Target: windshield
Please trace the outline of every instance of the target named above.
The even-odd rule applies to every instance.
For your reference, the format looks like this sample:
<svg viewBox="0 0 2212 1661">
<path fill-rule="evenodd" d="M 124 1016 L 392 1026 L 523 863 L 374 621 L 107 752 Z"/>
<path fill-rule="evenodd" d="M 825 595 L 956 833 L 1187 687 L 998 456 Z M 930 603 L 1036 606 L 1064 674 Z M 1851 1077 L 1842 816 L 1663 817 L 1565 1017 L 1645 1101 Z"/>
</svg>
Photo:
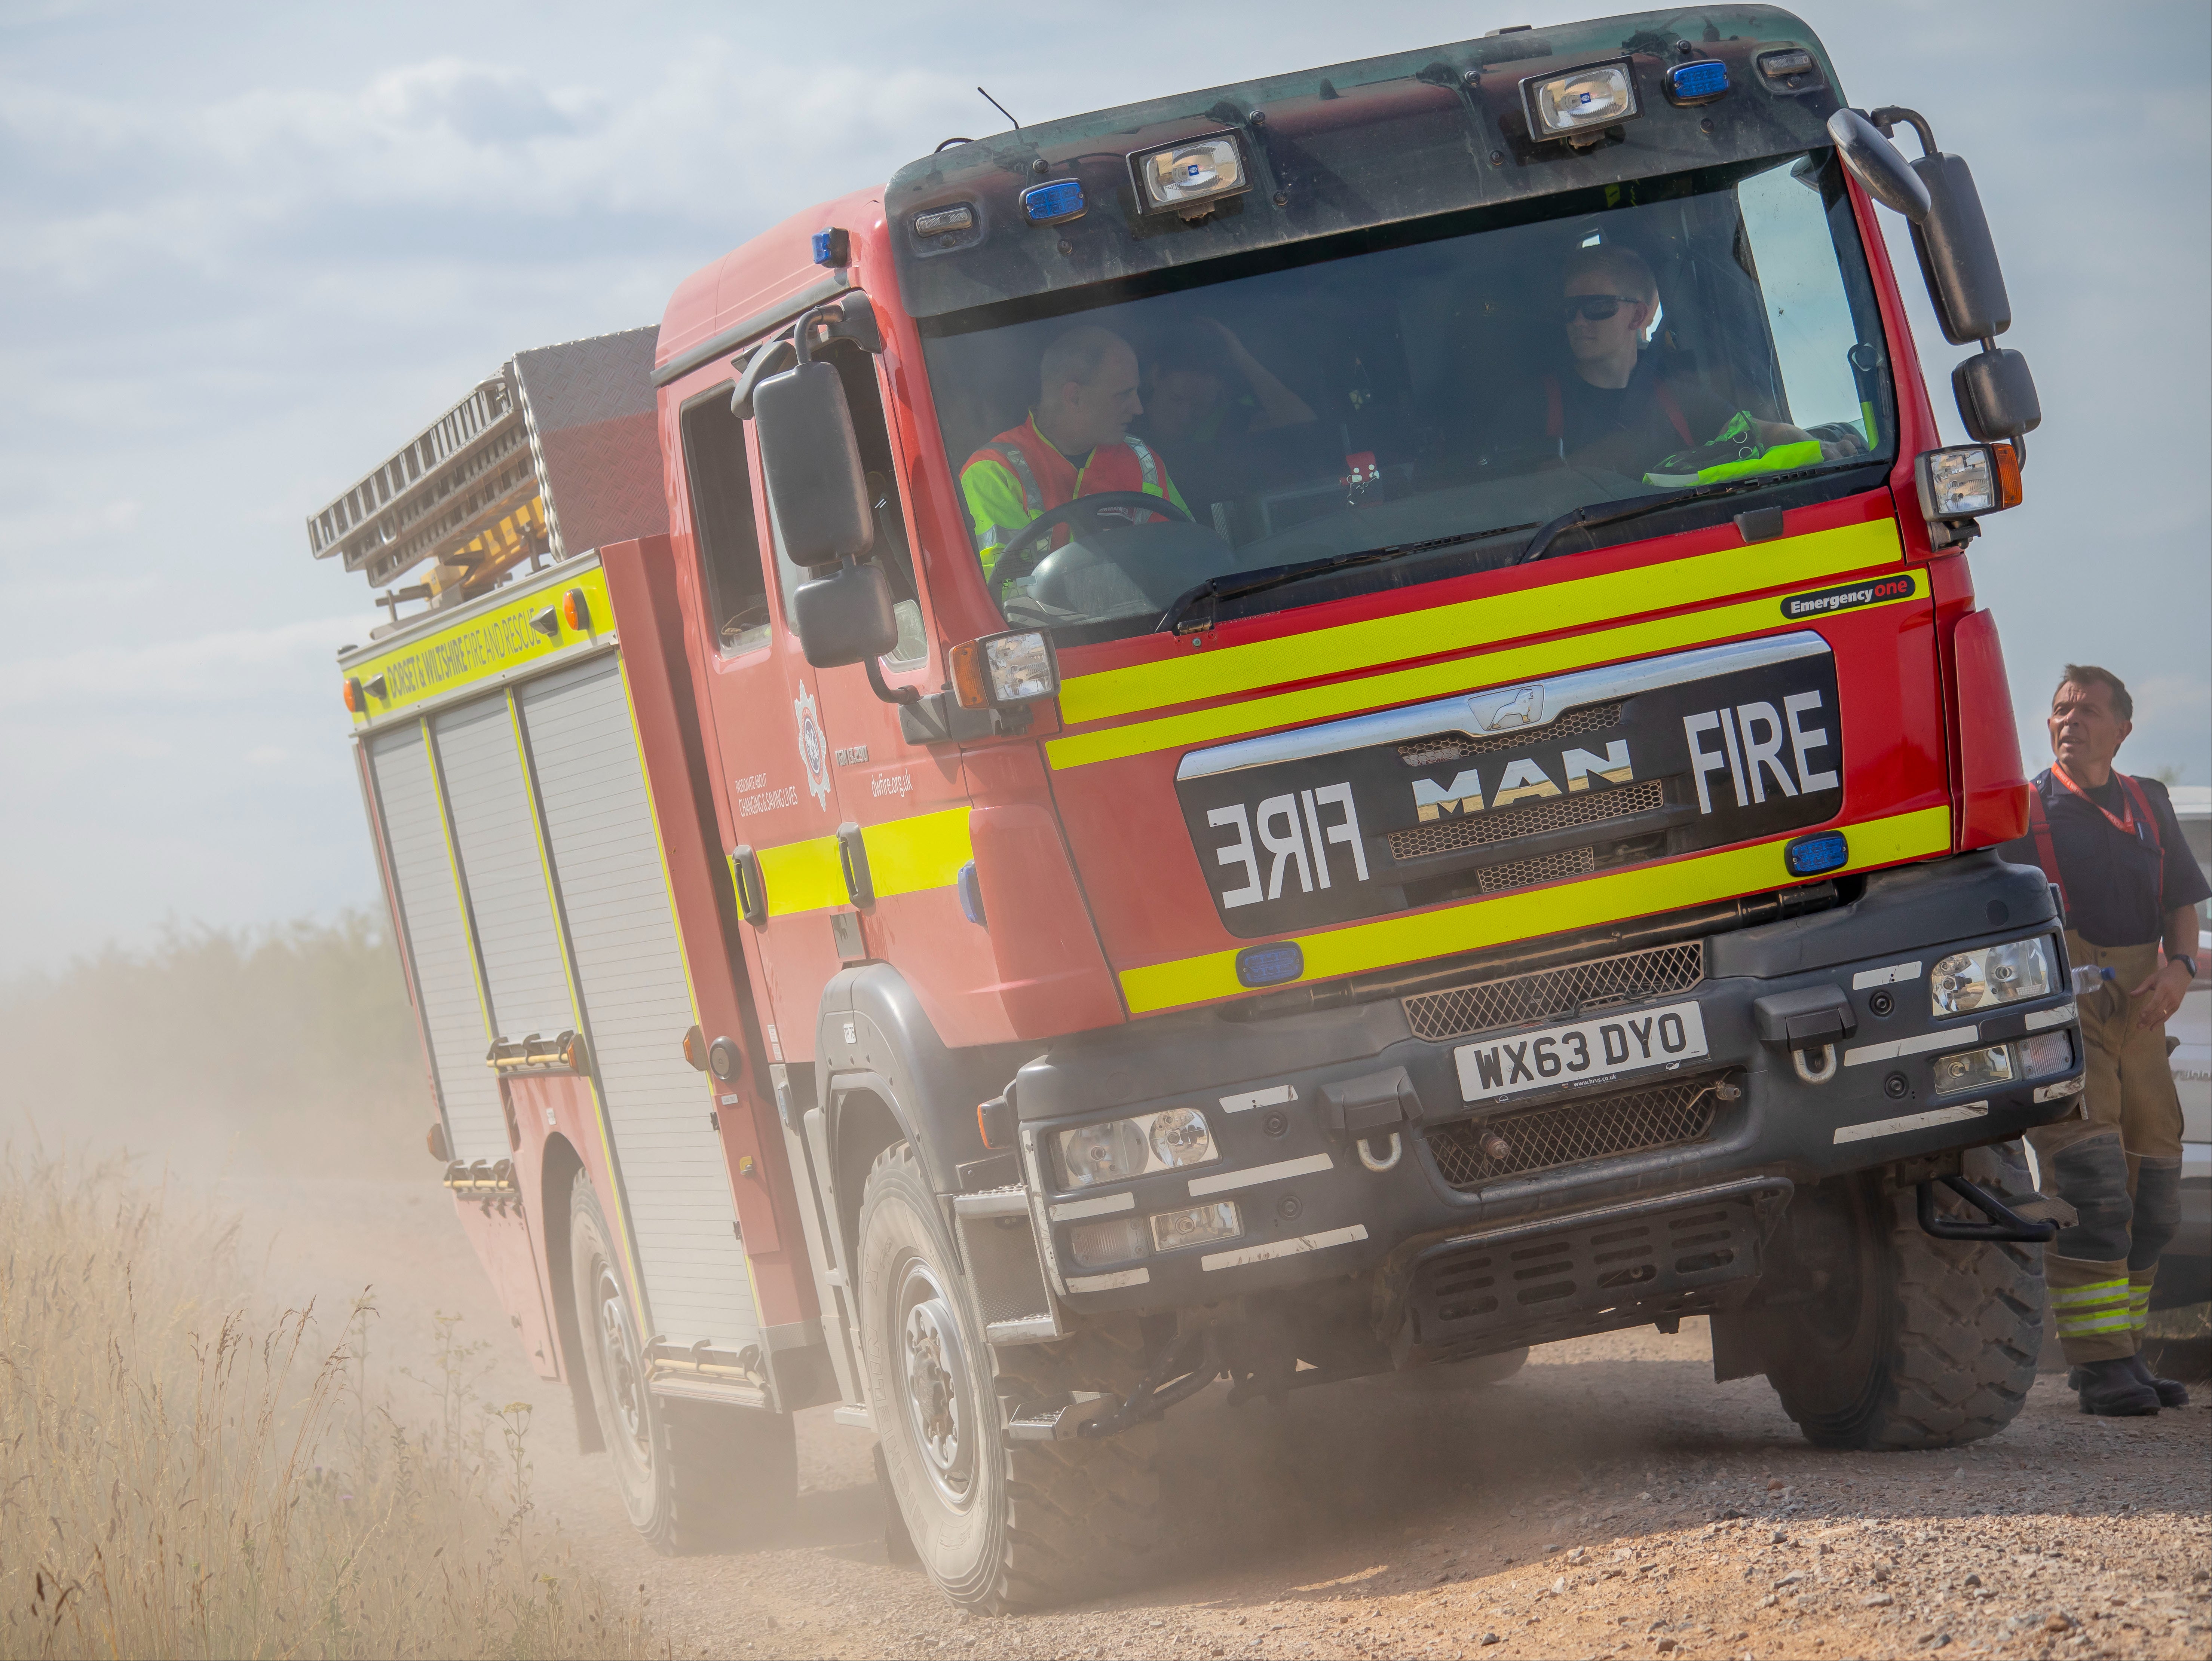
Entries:
<svg viewBox="0 0 2212 1661">
<path fill-rule="evenodd" d="M 1049 624 L 1064 645 L 1146 631 L 1195 586 L 1254 592 L 1233 602 L 1237 615 L 1510 563 L 1559 514 L 1727 482 L 1745 491 L 1832 494 L 1894 446 L 1894 420 L 1878 308 L 1832 151 L 1548 198 L 1516 223 L 1413 227 L 1392 246 L 1373 234 L 1264 257 L 1265 268 L 1186 267 L 1170 289 L 1007 320 L 1007 307 L 944 320 L 927 344 L 928 367 L 978 557 L 1010 624 Z M 1634 518 L 1548 546 L 1553 554 L 1658 532 L 1662 520 Z M 1326 575 L 1255 586 L 1247 577 L 1310 564 Z"/>
</svg>

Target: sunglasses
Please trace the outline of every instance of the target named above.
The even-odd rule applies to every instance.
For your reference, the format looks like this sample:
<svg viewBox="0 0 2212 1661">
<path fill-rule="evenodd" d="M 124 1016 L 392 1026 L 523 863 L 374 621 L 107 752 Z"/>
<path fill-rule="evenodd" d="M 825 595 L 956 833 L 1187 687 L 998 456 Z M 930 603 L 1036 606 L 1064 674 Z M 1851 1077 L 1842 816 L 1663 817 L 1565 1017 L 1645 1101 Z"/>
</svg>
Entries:
<svg viewBox="0 0 2212 1661">
<path fill-rule="evenodd" d="M 1616 314 L 1621 306 L 1638 306 L 1644 302 L 1636 297 L 1600 294 L 1567 295 L 1562 303 L 1565 320 L 1571 322 L 1578 317 L 1592 321 L 1608 320 Z"/>
</svg>

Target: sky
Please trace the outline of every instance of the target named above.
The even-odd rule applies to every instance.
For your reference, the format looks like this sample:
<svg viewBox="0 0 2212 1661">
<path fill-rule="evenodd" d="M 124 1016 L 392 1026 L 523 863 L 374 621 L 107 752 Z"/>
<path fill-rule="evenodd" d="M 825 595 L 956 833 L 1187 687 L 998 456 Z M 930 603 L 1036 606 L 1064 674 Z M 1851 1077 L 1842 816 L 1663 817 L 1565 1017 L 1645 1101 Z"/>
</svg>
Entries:
<svg viewBox="0 0 2212 1661">
<path fill-rule="evenodd" d="M 1003 131 L 976 85 L 1031 121 L 1267 73 L 1468 39 L 1503 25 L 1568 21 L 1515 6 L 1127 3 L 1103 11 L 851 0 L 828 27 L 802 8 L 390 0 L 374 7 L 0 0 L 0 976 L 43 969 L 176 925 L 250 926 L 379 903 L 331 655 L 372 618 L 365 582 L 308 555 L 303 520 L 519 349 L 655 322 L 680 278 L 807 204 L 877 181 L 946 137 Z M 2063 662 L 2101 661 L 2129 679 L 2138 720 L 2122 764 L 2212 783 L 2212 480 L 2205 436 L 2212 364 L 2212 141 L 2205 88 L 2212 7 L 2135 0 L 2124 6 L 1812 0 L 1799 8 L 1828 46 L 1852 102 L 1916 106 L 1972 166 L 2004 262 L 2016 320 L 2003 343 L 2028 355 L 2046 415 L 2029 445 L 2024 508 L 1991 519 L 1972 553 L 1978 593 L 1998 618 L 2029 757 L 2046 753 L 2039 717 Z M 1942 378 L 1962 356 L 1936 332 L 1901 221 L 1886 216 L 1945 430 L 1962 437 Z"/>
</svg>

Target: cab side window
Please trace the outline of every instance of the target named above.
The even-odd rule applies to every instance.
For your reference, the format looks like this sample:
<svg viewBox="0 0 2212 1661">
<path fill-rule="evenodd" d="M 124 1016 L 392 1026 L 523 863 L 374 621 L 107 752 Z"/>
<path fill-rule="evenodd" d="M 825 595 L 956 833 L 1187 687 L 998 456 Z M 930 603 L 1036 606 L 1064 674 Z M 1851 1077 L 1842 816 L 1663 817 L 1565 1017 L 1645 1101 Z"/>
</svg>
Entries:
<svg viewBox="0 0 2212 1661">
<path fill-rule="evenodd" d="M 730 389 L 726 384 L 685 405 L 680 415 L 680 431 L 696 538 L 704 572 L 706 593 L 720 650 L 732 656 L 768 644 L 770 627 L 765 576 L 755 520 L 751 478 L 744 425 L 730 412 Z"/>
<path fill-rule="evenodd" d="M 875 539 L 870 557 L 884 570 L 891 590 L 899 641 L 884 661 L 895 666 L 910 666 L 927 660 L 927 646 L 911 549 L 908 545 L 890 441 L 873 362 L 868 355 L 847 340 L 832 340 L 815 356 L 837 368 L 852 417 L 874 519 Z M 794 590 L 814 575 L 788 559 L 771 507 L 771 527 L 776 541 L 776 565 L 787 618 Z"/>
</svg>

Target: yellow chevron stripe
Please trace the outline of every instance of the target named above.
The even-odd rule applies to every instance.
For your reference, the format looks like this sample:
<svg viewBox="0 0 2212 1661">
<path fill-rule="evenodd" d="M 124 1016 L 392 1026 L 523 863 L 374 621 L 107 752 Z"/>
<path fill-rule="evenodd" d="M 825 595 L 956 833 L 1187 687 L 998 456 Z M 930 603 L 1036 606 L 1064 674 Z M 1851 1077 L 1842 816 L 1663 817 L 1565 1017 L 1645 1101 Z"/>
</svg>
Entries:
<svg viewBox="0 0 2212 1661">
<path fill-rule="evenodd" d="M 1903 559 L 1895 521 L 1882 520 L 1383 618 L 1211 651 L 1187 648 L 1188 654 L 1073 678 L 1060 691 L 1061 717 L 1071 726 L 1204 699 L 1228 697 L 1285 683 L 1338 674 L 1546 632 L 1589 627 L 1654 611 L 1706 603 L 1756 587 L 1799 584 Z"/>
<path fill-rule="evenodd" d="M 973 857 L 969 830 L 969 810 L 963 806 L 867 827 L 862 832 L 872 886 L 879 897 L 944 887 L 957 883 L 960 867 Z"/>
<path fill-rule="evenodd" d="M 1777 598 L 1770 596 L 1350 681 L 1340 682 L 1046 741 L 1047 759 L 1056 771 L 1164 749 L 1179 749 L 1281 727 L 1581 669 L 1590 665 L 1655 654 L 1778 627 L 1784 622 Z M 1902 604 L 1924 598 L 1929 587 L 1924 571 L 1910 571 L 1912 593 L 1877 605 Z M 1884 521 L 1851 530 L 1881 529 L 1895 546 L 1894 523 Z M 1419 655 L 1423 648 L 1409 648 L 1398 657 Z"/>
<path fill-rule="evenodd" d="M 836 836 L 754 850 L 759 861 L 769 916 L 776 916 L 850 904 Z"/>
<path fill-rule="evenodd" d="M 960 806 L 862 828 L 872 885 L 878 898 L 951 886 L 957 880 L 960 866 L 973 858 L 969 807 Z M 769 916 L 777 916 L 850 904 L 837 838 L 834 836 L 754 850 L 760 864 Z"/>
<path fill-rule="evenodd" d="M 1789 885 L 1796 881 L 1784 865 L 1783 849 L 1793 835 L 1747 847 L 1612 873 L 1576 882 L 1472 901 L 1440 910 L 1362 922 L 1297 938 L 1305 957 L 1303 981 L 1323 980 Z M 1235 974 L 1236 949 L 1121 971 L 1122 992 L 1132 1013 L 1140 1014 L 1238 995 L 1245 990 Z M 1951 841 L 1950 810 L 1940 807 L 1847 825 L 1851 858 L 1845 869 L 1856 870 L 1948 852 Z"/>
</svg>

